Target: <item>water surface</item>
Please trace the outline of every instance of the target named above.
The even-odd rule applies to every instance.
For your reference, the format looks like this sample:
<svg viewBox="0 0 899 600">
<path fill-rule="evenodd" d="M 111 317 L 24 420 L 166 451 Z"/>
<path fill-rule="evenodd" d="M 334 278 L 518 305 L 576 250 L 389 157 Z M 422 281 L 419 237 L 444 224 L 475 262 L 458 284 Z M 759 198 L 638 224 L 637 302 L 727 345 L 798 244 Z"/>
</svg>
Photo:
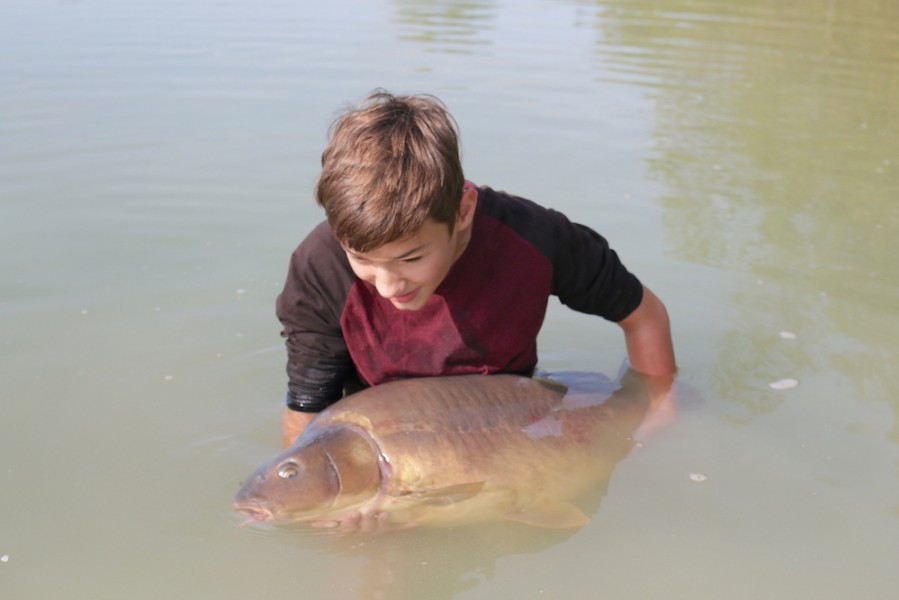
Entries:
<svg viewBox="0 0 899 600">
<path fill-rule="evenodd" d="M 885 0 L 837 1 L 603 0 L 296 2 L 32 2 L 9 0 L 0 6 L 0 546 L 0 595 L 11 598 L 251 598 L 296 595 L 315 598 L 760 598 L 892 598 L 899 583 L 899 385 L 894 373 L 899 355 L 899 104 L 899 6 Z M 368 540 L 334 540 L 290 530 L 258 531 L 238 528 L 228 504 L 242 477 L 277 450 L 284 361 L 273 308 L 292 248 L 322 217 L 310 197 L 328 124 L 337 110 L 375 88 L 439 94 L 460 121 L 467 177 L 550 205 L 606 234 L 632 270 L 664 299 L 672 316 L 684 393 L 678 420 L 619 463 L 589 525 L 578 532 L 542 532 L 504 524 L 437 532 L 414 531 Z M 539 342 L 543 369 L 617 372 L 625 355 L 618 328 L 553 306 Z M 784 379 L 799 382 L 787 390 L 769 386 Z"/>
</svg>

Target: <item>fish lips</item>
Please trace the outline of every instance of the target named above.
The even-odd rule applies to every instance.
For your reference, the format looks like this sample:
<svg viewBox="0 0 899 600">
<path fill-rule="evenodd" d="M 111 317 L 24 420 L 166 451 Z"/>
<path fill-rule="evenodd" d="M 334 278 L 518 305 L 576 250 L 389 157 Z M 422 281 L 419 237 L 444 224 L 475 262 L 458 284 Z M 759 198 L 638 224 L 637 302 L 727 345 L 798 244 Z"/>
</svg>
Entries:
<svg viewBox="0 0 899 600">
<path fill-rule="evenodd" d="M 274 516 L 271 510 L 258 503 L 250 502 L 245 502 L 235 501 L 233 504 L 233 510 L 248 517 L 245 523 L 274 521 Z"/>
<path fill-rule="evenodd" d="M 249 518 L 244 524 L 256 521 L 275 521 L 276 517 L 272 508 L 266 504 L 265 499 L 255 494 L 252 488 L 251 482 L 259 476 L 256 474 L 244 483 L 232 501 L 232 510 Z"/>
</svg>

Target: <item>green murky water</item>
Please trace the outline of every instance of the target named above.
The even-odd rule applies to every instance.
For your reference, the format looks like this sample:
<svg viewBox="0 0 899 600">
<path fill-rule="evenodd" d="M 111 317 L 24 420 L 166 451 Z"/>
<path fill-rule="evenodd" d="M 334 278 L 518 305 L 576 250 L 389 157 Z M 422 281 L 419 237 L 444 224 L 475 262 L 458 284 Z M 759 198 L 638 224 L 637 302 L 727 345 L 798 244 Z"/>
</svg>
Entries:
<svg viewBox="0 0 899 600">
<path fill-rule="evenodd" d="M 899 6 L 887 0 L 767 2 L 527 0 L 515 3 L 400 0 L 312 2 L 6 2 L 0 4 L 0 589 L 3 598 L 375 598 L 893 598 L 899 585 L 895 564 L 899 549 L 899 265 Z M 272 307 L 292 248 L 321 217 L 310 196 L 328 123 L 338 108 L 380 86 L 399 92 L 431 92 L 445 99 L 460 123 L 468 178 L 550 204 L 607 235 L 632 269 L 663 298 L 671 311 L 684 391 L 677 422 L 620 461 L 588 527 L 573 533 L 542 532 L 501 525 L 437 532 L 414 531 L 362 541 L 239 528 L 227 505 L 241 478 L 277 449 L 284 360 Z M 617 328 L 553 306 L 540 340 L 542 368 L 616 372 L 625 354 Z M 799 384 L 784 390 L 769 385 L 786 379 Z"/>
</svg>

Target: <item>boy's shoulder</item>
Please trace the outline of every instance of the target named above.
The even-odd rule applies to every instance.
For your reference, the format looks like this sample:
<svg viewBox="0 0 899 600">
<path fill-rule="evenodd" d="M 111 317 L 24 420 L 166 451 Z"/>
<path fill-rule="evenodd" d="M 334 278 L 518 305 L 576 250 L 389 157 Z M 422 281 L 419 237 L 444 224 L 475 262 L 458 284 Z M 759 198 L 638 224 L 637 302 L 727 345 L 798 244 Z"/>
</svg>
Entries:
<svg viewBox="0 0 899 600">
<path fill-rule="evenodd" d="M 522 238 L 537 248 L 546 256 L 554 256 L 557 243 L 566 237 L 566 229 L 571 228 L 572 224 L 562 213 L 539 204 L 529 199 L 502 191 L 498 191 L 486 186 L 478 186 L 479 195 L 478 212 L 484 218 L 490 219 L 514 231 L 518 237 Z"/>
<path fill-rule="evenodd" d="M 309 232 L 293 252 L 292 261 L 305 263 L 312 262 L 321 262 L 323 256 L 332 256 L 338 263 L 342 263 L 349 267 L 344 250 L 336 238 L 327 220 L 323 220 Z"/>
<path fill-rule="evenodd" d="M 334 234 L 327 220 L 318 224 L 300 243 L 291 255 L 290 264 L 289 281 L 304 282 L 304 285 L 313 285 L 319 290 L 331 290 L 331 294 L 336 298 L 344 298 L 355 278 L 344 251 Z"/>
<path fill-rule="evenodd" d="M 548 209 L 529 199 L 501 190 L 496 190 L 486 185 L 477 186 L 479 202 L 479 209 L 483 211 L 490 216 L 501 218 L 511 218 L 524 216 L 545 214 Z"/>
</svg>

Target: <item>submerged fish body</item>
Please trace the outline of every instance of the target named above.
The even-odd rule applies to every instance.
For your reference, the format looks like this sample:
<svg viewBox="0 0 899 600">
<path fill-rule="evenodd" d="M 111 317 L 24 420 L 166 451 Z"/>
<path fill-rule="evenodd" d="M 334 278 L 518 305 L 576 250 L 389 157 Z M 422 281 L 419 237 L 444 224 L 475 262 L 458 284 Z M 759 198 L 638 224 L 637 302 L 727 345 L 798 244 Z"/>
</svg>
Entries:
<svg viewBox="0 0 899 600">
<path fill-rule="evenodd" d="M 464 376 L 409 379 L 383 384 L 344 398 L 320 414 L 290 448 L 256 470 L 235 497 L 234 508 L 256 519 L 278 522 L 304 522 L 342 519 L 354 511 L 366 514 L 387 512 L 391 522 L 440 525 L 451 525 L 505 518 L 543 527 L 577 527 L 587 522 L 587 517 L 570 502 L 574 497 L 608 478 L 615 464 L 632 446 L 630 435 L 642 419 L 646 403 L 627 397 L 624 402 L 608 402 L 610 389 L 564 392 L 564 387 L 514 375 Z"/>
</svg>

